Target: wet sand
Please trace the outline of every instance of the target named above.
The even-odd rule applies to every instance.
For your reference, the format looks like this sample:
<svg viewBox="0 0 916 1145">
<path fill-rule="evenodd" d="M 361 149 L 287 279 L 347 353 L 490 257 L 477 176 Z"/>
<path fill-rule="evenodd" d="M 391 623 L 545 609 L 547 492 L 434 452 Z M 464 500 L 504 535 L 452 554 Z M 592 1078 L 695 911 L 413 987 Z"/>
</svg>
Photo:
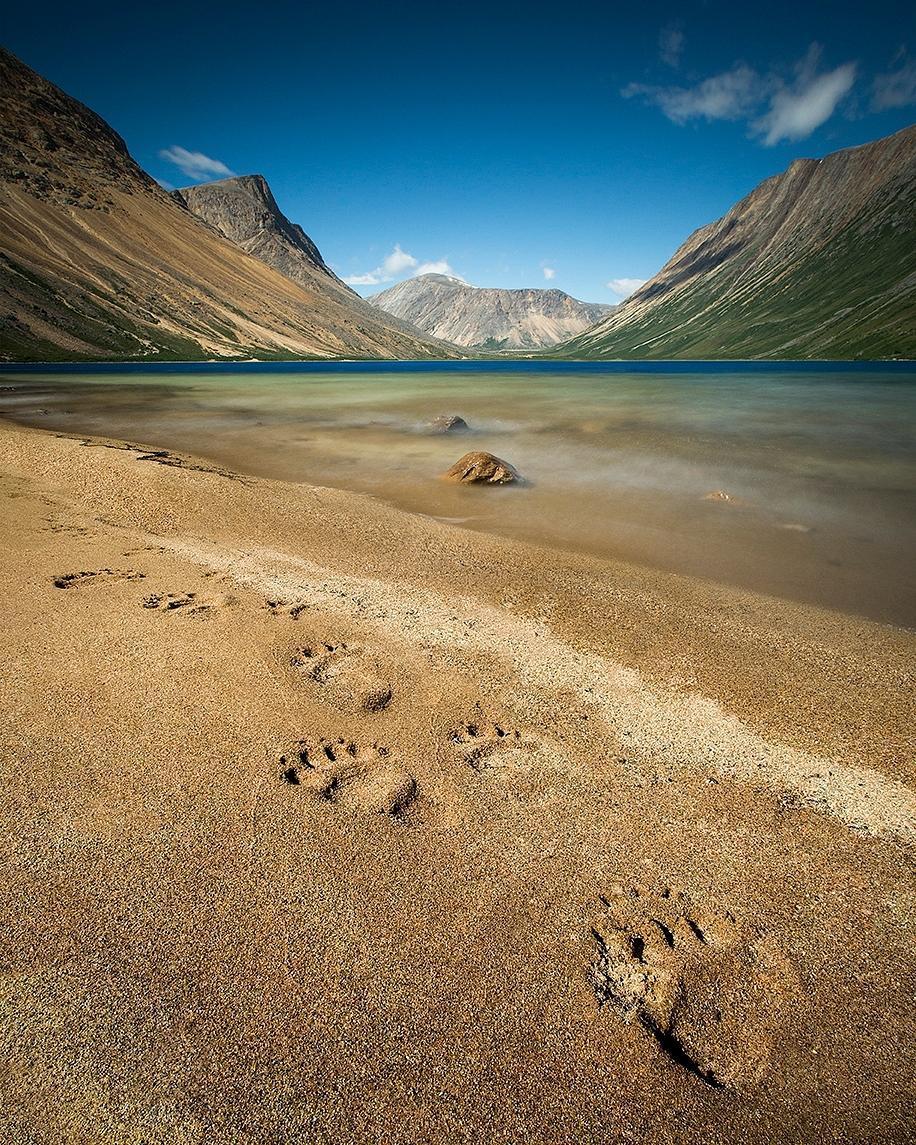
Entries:
<svg viewBox="0 0 916 1145">
<path fill-rule="evenodd" d="M 912 1136 L 911 954 L 914 936 L 913 633 L 716 584 L 454 528 L 350 492 L 254 477 L 192 458 L 1 425 L 3 698 L 3 836 L 7 847 L 2 989 L 5 1136 L 16 1142 L 329 1142 L 904 1141 Z"/>
</svg>

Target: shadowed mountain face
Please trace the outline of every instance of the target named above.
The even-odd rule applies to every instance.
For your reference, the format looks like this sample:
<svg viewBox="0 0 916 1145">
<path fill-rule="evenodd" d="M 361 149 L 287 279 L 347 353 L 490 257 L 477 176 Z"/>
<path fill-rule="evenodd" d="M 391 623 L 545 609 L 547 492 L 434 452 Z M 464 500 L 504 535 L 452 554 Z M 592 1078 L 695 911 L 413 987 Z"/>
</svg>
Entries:
<svg viewBox="0 0 916 1145">
<path fill-rule="evenodd" d="M 870 144 L 834 153 L 821 160 L 796 160 L 783 174 L 764 181 L 721 219 L 693 233 L 660 272 L 599 325 L 557 348 L 557 356 L 628 358 L 801 358 L 916 357 L 916 127 Z"/>
<path fill-rule="evenodd" d="M 367 299 L 373 306 L 408 322 L 421 331 L 461 346 L 483 349 L 536 349 L 553 345 L 591 326 L 614 309 L 611 305 L 581 302 L 556 289 L 490 289 L 471 286 L 454 277 L 438 274 L 425 274 L 398 284 Z"/>
<path fill-rule="evenodd" d="M 275 241 L 267 227 L 260 241 L 246 231 L 245 211 L 235 210 L 239 233 L 230 236 L 198 219 L 136 166 L 120 137 L 99 117 L 0 48 L 0 336 L 6 360 L 285 358 L 338 356 L 414 358 L 449 356 L 449 349 L 404 328 L 370 308 L 334 277 L 305 233 L 281 216 L 263 179 L 231 180 L 259 193 L 263 215 L 282 220 L 290 265 L 281 272 L 264 262 L 264 249 Z"/>
<path fill-rule="evenodd" d="M 341 281 L 326 264 L 317 247 L 300 226 L 291 222 L 282 214 L 264 177 L 259 175 L 248 175 L 188 187 L 172 192 L 177 201 L 228 239 L 293 280 L 310 287 L 319 282 L 326 287 L 331 287 L 350 301 L 362 302 L 361 298 Z"/>
</svg>

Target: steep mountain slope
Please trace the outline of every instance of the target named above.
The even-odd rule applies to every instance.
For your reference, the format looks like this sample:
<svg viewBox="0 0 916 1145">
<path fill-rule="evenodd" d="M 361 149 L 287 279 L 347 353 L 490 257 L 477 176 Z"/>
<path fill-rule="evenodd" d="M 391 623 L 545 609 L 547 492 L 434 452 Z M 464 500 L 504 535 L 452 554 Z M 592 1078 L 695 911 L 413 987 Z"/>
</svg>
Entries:
<svg viewBox="0 0 916 1145">
<path fill-rule="evenodd" d="M 172 192 L 173 197 L 199 219 L 247 252 L 307 289 L 333 295 L 360 316 L 360 321 L 370 327 L 377 327 L 381 317 L 364 299 L 339 279 L 327 265 L 316 245 L 299 225 L 291 222 L 281 211 L 265 178 L 260 175 L 247 175 L 187 187 Z M 398 330 L 416 342 L 418 330 L 393 316 L 381 320 L 388 328 Z M 454 349 L 443 345 L 438 347 L 440 356 L 449 356 Z"/>
<path fill-rule="evenodd" d="M 325 263 L 318 248 L 300 226 L 291 222 L 282 214 L 264 177 L 260 175 L 247 175 L 183 188 L 172 192 L 173 197 L 194 214 L 243 249 L 302 285 L 312 288 L 316 281 L 352 301 L 362 302 L 361 298 L 341 281 Z"/>
<path fill-rule="evenodd" d="M 426 274 L 400 283 L 367 299 L 372 305 L 410 323 L 423 332 L 461 346 L 494 349 L 538 348 L 553 345 L 589 327 L 615 308 L 608 305 L 581 302 L 556 289 L 494 289 L 473 287 L 453 277 L 439 274 Z"/>
<path fill-rule="evenodd" d="M 311 249 L 317 266 L 313 280 L 292 281 L 194 217 L 135 164 L 120 137 L 97 115 L 43 79 L 8 52 L 0 50 L 0 353 L 7 360 L 114 359 L 286 358 L 335 356 L 384 357 L 442 357 L 450 351 L 413 332 L 407 333 L 356 298 L 328 272 L 319 272 L 320 255 L 303 233 L 296 236 L 303 247 Z"/>
<path fill-rule="evenodd" d="M 870 144 L 833 153 L 821 160 L 796 160 L 785 173 L 766 180 L 720 219 L 692 234 L 660 272 L 599 325 L 555 349 L 556 356 L 628 358 L 797 358 L 916 357 L 916 127 Z"/>
</svg>

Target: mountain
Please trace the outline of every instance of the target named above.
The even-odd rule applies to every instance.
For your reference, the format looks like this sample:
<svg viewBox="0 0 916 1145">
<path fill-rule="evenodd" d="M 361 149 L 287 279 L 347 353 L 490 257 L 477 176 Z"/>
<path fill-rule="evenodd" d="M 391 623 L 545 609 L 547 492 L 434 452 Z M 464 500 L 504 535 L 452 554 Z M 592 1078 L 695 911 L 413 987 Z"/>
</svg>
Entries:
<svg viewBox="0 0 916 1145">
<path fill-rule="evenodd" d="M 581 302 L 556 289 L 497 289 L 474 287 L 457 278 L 440 274 L 424 274 L 400 283 L 367 299 L 373 306 L 408 322 L 420 331 L 461 346 L 483 349 L 536 349 L 553 345 L 591 326 L 614 309 L 611 305 Z"/>
<path fill-rule="evenodd" d="M 839 151 L 819 160 L 795 160 L 785 172 L 763 182 L 719 220 L 694 232 L 661 271 L 599 325 L 555 349 L 556 356 L 626 358 L 839 358 L 916 357 L 916 127 L 863 146 Z"/>
<path fill-rule="evenodd" d="M 362 297 L 339 279 L 325 262 L 318 248 L 300 225 L 291 222 L 281 211 L 265 178 L 260 175 L 247 175 L 186 187 L 172 192 L 172 196 L 184 207 L 214 230 L 247 252 L 307 289 L 334 295 L 371 327 L 378 326 L 379 316 Z M 417 329 L 392 316 L 383 321 L 390 330 L 396 330 L 416 343 Z M 440 345 L 435 349 L 439 356 L 452 356 L 454 348 Z"/>
<path fill-rule="evenodd" d="M 0 338 L 5 360 L 152 359 L 350 357 L 391 358 L 443 357 L 455 352 L 395 323 L 363 302 L 330 272 L 304 231 L 283 219 L 300 262 L 290 253 L 289 276 L 262 261 L 263 251 L 250 237 L 230 241 L 155 183 L 131 158 L 122 139 L 96 114 L 36 74 L 11 54 L 0 48 Z M 263 200 L 282 218 L 265 183 L 254 178 Z"/>
<path fill-rule="evenodd" d="M 340 280 L 326 264 L 317 247 L 300 226 L 291 222 L 282 214 L 264 177 L 260 175 L 246 175 L 183 188 L 172 192 L 173 197 L 193 214 L 245 251 L 278 270 L 288 278 L 310 288 L 318 284 L 324 288 L 330 288 L 349 301 L 363 302 L 360 297 Z"/>
</svg>

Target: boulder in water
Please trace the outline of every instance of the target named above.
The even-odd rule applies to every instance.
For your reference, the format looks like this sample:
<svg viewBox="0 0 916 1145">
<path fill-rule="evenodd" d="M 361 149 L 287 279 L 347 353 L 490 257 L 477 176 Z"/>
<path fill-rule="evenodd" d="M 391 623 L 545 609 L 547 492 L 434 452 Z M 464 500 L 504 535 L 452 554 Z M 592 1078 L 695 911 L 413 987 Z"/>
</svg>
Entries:
<svg viewBox="0 0 916 1145">
<path fill-rule="evenodd" d="M 468 432 L 470 428 L 465 420 L 461 417 L 457 415 L 442 415 L 435 418 L 428 426 L 429 432 L 437 434 L 460 433 Z"/>
<path fill-rule="evenodd" d="M 525 481 L 511 464 L 489 453 L 481 451 L 473 451 L 464 455 L 443 475 L 443 479 L 457 483 L 501 485 L 512 483 L 521 483 Z"/>
</svg>

